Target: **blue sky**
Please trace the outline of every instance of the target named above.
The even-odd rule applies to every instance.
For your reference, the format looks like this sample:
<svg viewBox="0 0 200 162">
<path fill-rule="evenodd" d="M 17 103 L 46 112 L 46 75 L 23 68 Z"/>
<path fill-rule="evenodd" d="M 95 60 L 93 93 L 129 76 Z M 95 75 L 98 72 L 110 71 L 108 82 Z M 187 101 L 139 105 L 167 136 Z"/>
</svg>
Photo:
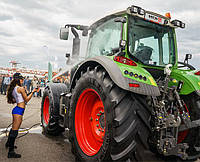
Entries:
<svg viewBox="0 0 200 162">
<path fill-rule="evenodd" d="M 164 15 L 166 12 L 170 12 L 173 19 L 179 19 L 186 23 L 186 29 L 177 29 L 177 35 L 179 55 L 179 60 L 183 60 L 186 53 L 190 53 L 193 54 L 193 59 L 189 62 L 200 70 L 200 47 L 199 49 L 200 41 L 200 3 L 196 0 L 170 0 L 166 1 L 154 0 L 149 1 L 145 0 L 76 0 L 19 0 L 0 0 L 0 7 L 0 66 L 9 66 L 9 60 L 15 60 L 21 63 L 21 66 L 32 68 L 47 69 L 47 64 L 48 60 L 52 61 L 57 68 L 65 66 L 65 53 L 70 49 L 68 43 L 59 39 L 59 31 L 60 27 L 68 23 L 91 25 L 96 20 L 114 12 L 126 9 L 129 6 L 134 4 L 148 10 L 157 12 Z"/>
</svg>

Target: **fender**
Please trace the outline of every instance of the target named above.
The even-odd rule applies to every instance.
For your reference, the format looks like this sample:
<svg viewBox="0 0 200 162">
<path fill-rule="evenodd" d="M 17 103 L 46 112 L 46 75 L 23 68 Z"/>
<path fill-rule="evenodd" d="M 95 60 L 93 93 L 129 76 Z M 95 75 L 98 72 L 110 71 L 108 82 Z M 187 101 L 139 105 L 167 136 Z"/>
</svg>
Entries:
<svg viewBox="0 0 200 162">
<path fill-rule="evenodd" d="M 93 68 L 99 65 L 100 66 L 108 73 L 110 77 L 116 85 L 125 90 L 140 94 L 145 95 L 155 96 L 159 96 L 160 94 L 159 88 L 158 88 L 156 83 L 152 76 L 144 69 L 142 70 L 146 72 L 144 73 L 150 77 L 147 77 L 151 79 L 149 80 L 154 83 L 154 85 L 142 83 L 142 82 L 132 79 L 129 77 L 127 77 L 123 76 L 123 71 L 122 73 L 123 66 L 121 70 L 118 65 L 113 60 L 111 57 L 101 56 L 95 56 L 97 57 L 89 58 L 87 59 L 78 65 L 76 67 L 73 71 L 75 71 L 70 75 L 72 75 L 71 84 L 70 83 L 71 87 L 70 90 L 75 86 L 76 80 L 77 79 L 81 77 L 81 73 L 82 71 L 86 71 L 88 67 L 93 67 Z M 130 87 L 128 83 L 139 84 L 139 87 Z M 127 66 L 129 65 L 124 65 Z M 133 68 L 135 67 L 130 67 Z"/>
<path fill-rule="evenodd" d="M 199 95 L 200 95 L 200 76 L 198 76 L 194 74 L 197 71 L 193 70 L 186 70 L 174 69 L 171 74 L 171 78 L 174 79 L 178 80 L 177 81 L 176 83 L 169 83 L 169 87 L 170 86 L 176 85 L 177 87 L 178 81 L 182 81 L 183 83 L 183 85 L 180 92 L 180 95 L 187 95 L 192 93 L 195 92 Z"/>
</svg>

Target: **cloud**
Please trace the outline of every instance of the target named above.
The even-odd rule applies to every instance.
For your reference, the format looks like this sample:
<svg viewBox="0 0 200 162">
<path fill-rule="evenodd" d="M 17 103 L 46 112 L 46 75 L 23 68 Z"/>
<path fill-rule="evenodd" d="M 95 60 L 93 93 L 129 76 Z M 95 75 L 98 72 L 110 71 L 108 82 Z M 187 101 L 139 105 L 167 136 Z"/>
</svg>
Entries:
<svg viewBox="0 0 200 162">
<path fill-rule="evenodd" d="M 13 19 L 13 17 L 9 15 L 0 15 L 0 21 L 4 21 Z"/>
<path fill-rule="evenodd" d="M 57 65 L 62 67 L 65 66 L 65 52 L 71 52 L 71 41 L 65 41 L 59 40 L 59 28 L 68 23 L 90 25 L 97 20 L 107 15 L 121 10 L 125 10 L 128 6 L 135 5 L 141 6 L 142 8 L 160 13 L 164 15 L 167 12 L 171 12 L 172 19 L 176 18 L 186 22 L 186 29 L 177 29 L 177 36 L 179 53 L 180 59 L 183 59 L 186 53 L 192 53 L 195 59 L 190 60 L 200 69 L 200 66 L 196 60 L 200 59 L 200 51 L 199 47 L 200 39 L 200 34 L 198 31 L 200 27 L 200 4 L 195 0 L 171 0 L 165 1 L 153 0 L 149 1 L 141 0 L 136 0 L 132 1 L 128 0 L 123 1 L 119 0 L 69 0 L 65 1 L 61 0 L 27 0 L 23 1 L 11 0 L 0 0 L 0 7 L 1 8 L 0 15 L 0 66 L 7 66 L 10 59 L 14 59 L 20 62 L 25 66 L 30 67 L 39 67 L 46 70 L 48 59 L 54 62 L 54 56 L 57 56 Z M 42 46 L 48 46 L 48 50 Z"/>
<path fill-rule="evenodd" d="M 14 35 L 8 33 L 2 32 L 0 32 L 1 37 L 2 36 L 9 37 L 13 37 Z"/>
</svg>

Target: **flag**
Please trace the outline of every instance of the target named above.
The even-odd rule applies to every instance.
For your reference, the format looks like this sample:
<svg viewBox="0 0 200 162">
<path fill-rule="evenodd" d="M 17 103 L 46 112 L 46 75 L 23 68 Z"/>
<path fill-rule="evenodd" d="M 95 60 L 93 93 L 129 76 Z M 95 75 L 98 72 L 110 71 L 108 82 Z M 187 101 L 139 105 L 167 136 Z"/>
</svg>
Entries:
<svg viewBox="0 0 200 162">
<path fill-rule="evenodd" d="M 48 81 L 51 82 L 52 80 L 52 66 L 50 62 L 48 62 Z"/>
</svg>

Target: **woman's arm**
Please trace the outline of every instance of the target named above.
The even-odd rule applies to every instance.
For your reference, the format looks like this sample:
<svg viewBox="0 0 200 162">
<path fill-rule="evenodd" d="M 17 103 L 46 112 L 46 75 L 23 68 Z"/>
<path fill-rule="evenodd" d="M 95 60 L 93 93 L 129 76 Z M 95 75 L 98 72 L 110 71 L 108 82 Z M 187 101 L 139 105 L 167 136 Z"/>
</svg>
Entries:
<svg viewBox="0 0 200 162">
<path fill-rule="evenodd" d="M 33 94 L 33 93 L 37 91 L 37 89 L 34 89 L 27 97 L 27 95 L 24 88 L 23 87 L 19 87 L 21 88 L 17 88 L 19 89 L 19 93 L 21 93 L 23 98 L 25 102 L 27 102 L 32 98 Z"/>
</svg>

